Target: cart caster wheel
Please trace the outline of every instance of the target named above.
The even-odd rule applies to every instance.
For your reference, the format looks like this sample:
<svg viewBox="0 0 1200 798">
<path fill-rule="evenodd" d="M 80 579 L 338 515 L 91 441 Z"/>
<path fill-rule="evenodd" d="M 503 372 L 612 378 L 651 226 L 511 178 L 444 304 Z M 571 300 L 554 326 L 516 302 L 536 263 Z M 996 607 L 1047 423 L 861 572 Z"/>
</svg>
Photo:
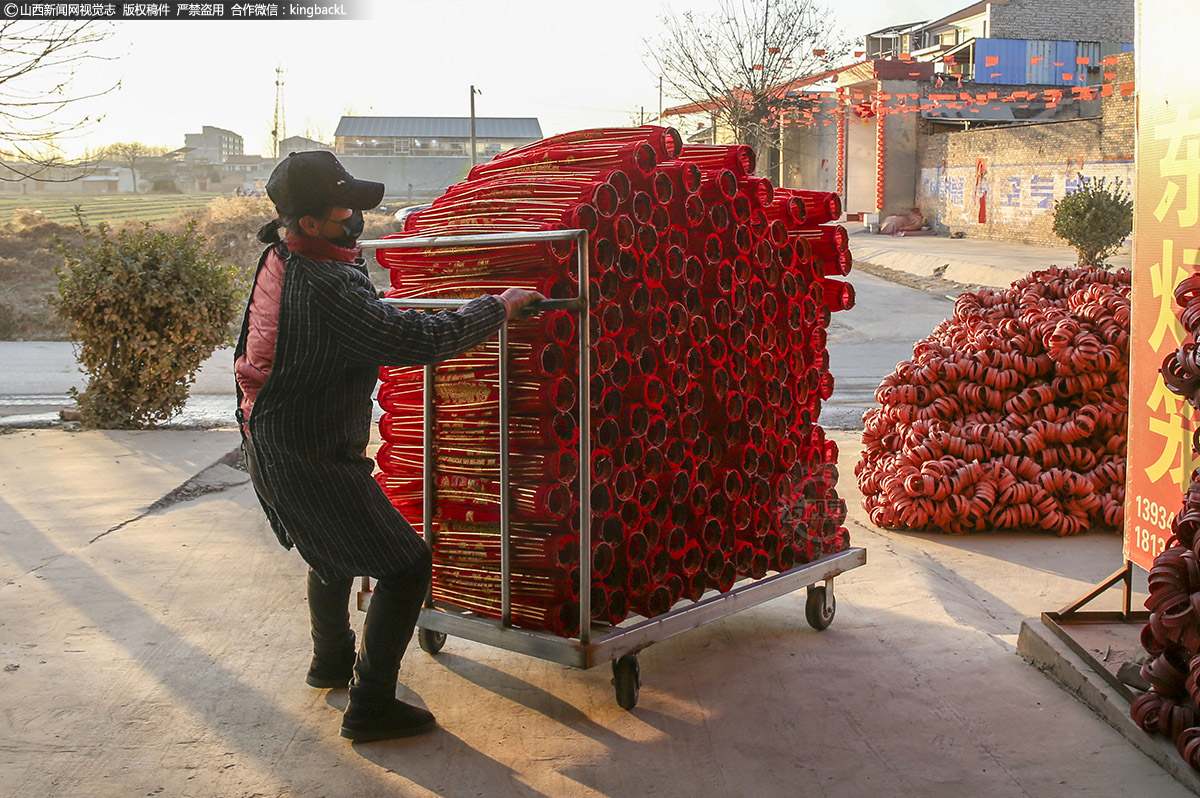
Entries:
<svg viewBox="0 0 1200 798">
<path fill-rule="evenodd" d="M 819 586 L 809 586 L 808 591 L 805 612 L 807 621 L 813 628 L 819 631 L 827 629 L 833 621 L 836 609 L 836 597 L 827 594 L 826 586 Z"/>
<path fill-rule="evenodd" d="M 439 653 L 445 644 L 447 637 L 445 633 L 421 627 L 418 631 L 418 642 L 421 649 L 430 655 L 435 655 Z"/>
<path fill-rule="evenodd" d="M 641 687 L 640 668 L 636 655 L 628 654 L 620 657 L 612 663 L 614 677 L 612 681 L 615 687 L 616 697 L 619 706 L 626 710 L 632 710 L 637 704 Z"/>
</svg>

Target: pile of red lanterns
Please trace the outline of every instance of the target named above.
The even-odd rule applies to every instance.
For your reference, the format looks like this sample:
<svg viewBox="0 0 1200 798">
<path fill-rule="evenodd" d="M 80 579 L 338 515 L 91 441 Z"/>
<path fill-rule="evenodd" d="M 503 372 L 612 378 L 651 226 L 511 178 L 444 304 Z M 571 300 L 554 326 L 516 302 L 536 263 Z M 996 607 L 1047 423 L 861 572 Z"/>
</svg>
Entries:
<svg viewBox="0 0 1200 798">
<path fill-rule="evenodd" d="M 1166 549 L 1155 559 L 1148 576 L 1149 596 L 1144 604 L 1150 612 L 1149 622 L 1142 630 L 1141 643 L 1150 658 L 1140 670 L 1151 689 L 1131 704 L 1131 716 L 1143 730 L 1173 736 L 1180 755 L 1194 768 L 1200 770 L 1200 652 L 1200 472 L 1193 472 L 1180 512 L 1174 517 Z M 1161 371 L 1165 386 L 1195 408 L 1200 406 L 1200 359 L 1195 341 L 1200 330 L 1200 274 L 1184 279 L 1175 290 L 1175 300 L 1182 309 L 1181 321 L 1188 333 L 1188 341 L 1164 360 Z M 1200 439 L 1193 439 L 1193 448 L 1200 452 Z"/>
<path fill-rule="evenodd" d="M 880 527 L 941 530 L 958 534 L 988 529 L 1044 530 L 1062 535 L 1082 533 L 1095 525 L 1119 527 L 1123 520 L 1130 314 L 1130 271 L 1051 268 L 1018 280 L 1007 290 L 964 293 L 957 298 L 954 314 L 914 347 L 913 358 L 898 365 L 875 392 L 880 406 L 864 414 L 863 454 L 855 470 L 871 521 Z"/>
<path fill-rule="evenodd" d="M 590 236 L 591 552 L 579 551 L 578 340 L 575 314 L 559 310 L 510 324 L 513 623 L 570 637 L 579 630 L 579 559 L 592 561 L 592 620 L 616 625 L 632 613 L 653 617 L 712 589 L 728 591 L 740 577 L 758 578 L 848 548 L 844 501 L 837 497 L 837 448 L 817 423 L 822 401 L 833 392 L 825 336 L 831 312 L 852 307 L 854 290 L 840 279 L 852 266 L 845 228 L 830 223 L 842 214 L 836 194 L 779 189 L 755 174 L 755 152 L 746 146 L 683 145 L 674 128 L 646 127 L 577 131 L 511 150 L 479 166 L 426 209 L 410 216 L 400 238 L 583 228 Z M 500 617 L 499 451 L 497 342 L 441 364 L 436 371 L 434 598 L 486 616 Z M 517 285 L 560 299 L 579 295 L 571 242 L 379 250 L 378 261 L 390 271 L 395 297 L 466 297 Z M 397 507 L 412 521 L 421 518 L 421 378 L 418 369 L 384 369 L 379 399 L 384 410 L 378 480 Z"/>
</svg>

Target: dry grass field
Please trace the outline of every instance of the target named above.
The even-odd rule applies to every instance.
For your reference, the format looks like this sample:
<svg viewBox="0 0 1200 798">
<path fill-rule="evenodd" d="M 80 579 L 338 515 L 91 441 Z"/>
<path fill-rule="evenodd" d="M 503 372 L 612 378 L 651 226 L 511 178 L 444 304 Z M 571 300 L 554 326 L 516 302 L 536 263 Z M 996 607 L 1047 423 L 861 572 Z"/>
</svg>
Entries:
<svg viewBox="0 0 1200 798">
<path fill-rule="evenodd" d="M 46 220 L 66 224 L 76 223 L 75 209 L 77 205 L 86 222 L 92 225 L 103 223 L 117 225 L 128 220 L 144 221 L 154 223 L 175 217 L 186 211 L 200 209 L 217 199 L 212 195 L 156 194 L 128 195 L 123 194 L 103 195 L 26 195 L 0 196 L 0 220 L 7 220 L 24 211 L 31 212 Z"/>
<path fill-rule="evenodd" d="M 64 197 L 22 197 L 0 197 L 0 340 L 66 340 L 69 332 L 57 317 L 49 300 L 57 291 L 57 270 L 64 262 L 57 243 L 78 249 L 84 242 L 74 207 L 79 205 L 85 224 L 92 227 L 103 223 L 115 228 L 145 224 L 165 230 L 179 231 L 189 222 L 195 222 L 199 232 L 221 259 L 250 271 L 255 267 L 262 246 L 254 239 L 257 229 L 275 215 L 269 201 L 261 198 L 182 195 L 128 195 Z M 367 214 L 364 238 L 379 237 L 395 230 L 395 222 L 390 214 Z M 378 284 L 387 284 L 381 269 L 372 274 Z"/>
</svg>

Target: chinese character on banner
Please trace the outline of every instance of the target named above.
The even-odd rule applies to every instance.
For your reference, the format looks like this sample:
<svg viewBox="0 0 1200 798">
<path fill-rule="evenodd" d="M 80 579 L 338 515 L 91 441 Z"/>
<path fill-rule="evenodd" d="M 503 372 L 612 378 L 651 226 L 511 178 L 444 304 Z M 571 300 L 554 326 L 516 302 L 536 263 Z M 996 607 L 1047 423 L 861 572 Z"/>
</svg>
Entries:
<svg viewBox="0 0 1200 798">
<path fill-rule="evenodd" d="M 1156 142 L 1165 142 L 1165 153 L 1158 164 L 1160 175 L 1165 181 L 1164 189 L 1159 203 L 1154 212 L 1155 218 L 1162 223 L 1169 211 L 1177 212 L 1177 225 L 1181 228 L 1194 227 L 1200 219 L 1200 115 L 1195 114 L 1195 108 L 1182 107 L 1175 110 L 1177 115 L 1171 124 L 1155 132 Z"/>
</svg>

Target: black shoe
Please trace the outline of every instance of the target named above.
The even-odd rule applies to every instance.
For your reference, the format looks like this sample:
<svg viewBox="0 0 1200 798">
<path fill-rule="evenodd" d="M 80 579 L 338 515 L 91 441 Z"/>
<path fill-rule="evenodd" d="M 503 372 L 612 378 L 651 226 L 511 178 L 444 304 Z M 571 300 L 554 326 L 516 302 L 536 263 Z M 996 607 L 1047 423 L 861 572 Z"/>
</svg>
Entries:
<svg viewBox="0 0 1200 798">
<path fill-rule="evenodd" d="M 355 742 L 370 742 L 409 737 L 429 732 L 437 728 L 434 716 L 428 711 L 393 698 L 390 704 L 357 703 L 351 698 L 343 717 L 341 736 Z"/>
<path fill-rule="evenodd" d="M 356 653 L 352 643 L 350 648 L 343 652 L 336 658 L 322 658 L 314 655 L 306 679 L 306 684 L 319 689 L 347 689 L 353 676 L 353 669 L 356 658 Z"/>
</svg>

